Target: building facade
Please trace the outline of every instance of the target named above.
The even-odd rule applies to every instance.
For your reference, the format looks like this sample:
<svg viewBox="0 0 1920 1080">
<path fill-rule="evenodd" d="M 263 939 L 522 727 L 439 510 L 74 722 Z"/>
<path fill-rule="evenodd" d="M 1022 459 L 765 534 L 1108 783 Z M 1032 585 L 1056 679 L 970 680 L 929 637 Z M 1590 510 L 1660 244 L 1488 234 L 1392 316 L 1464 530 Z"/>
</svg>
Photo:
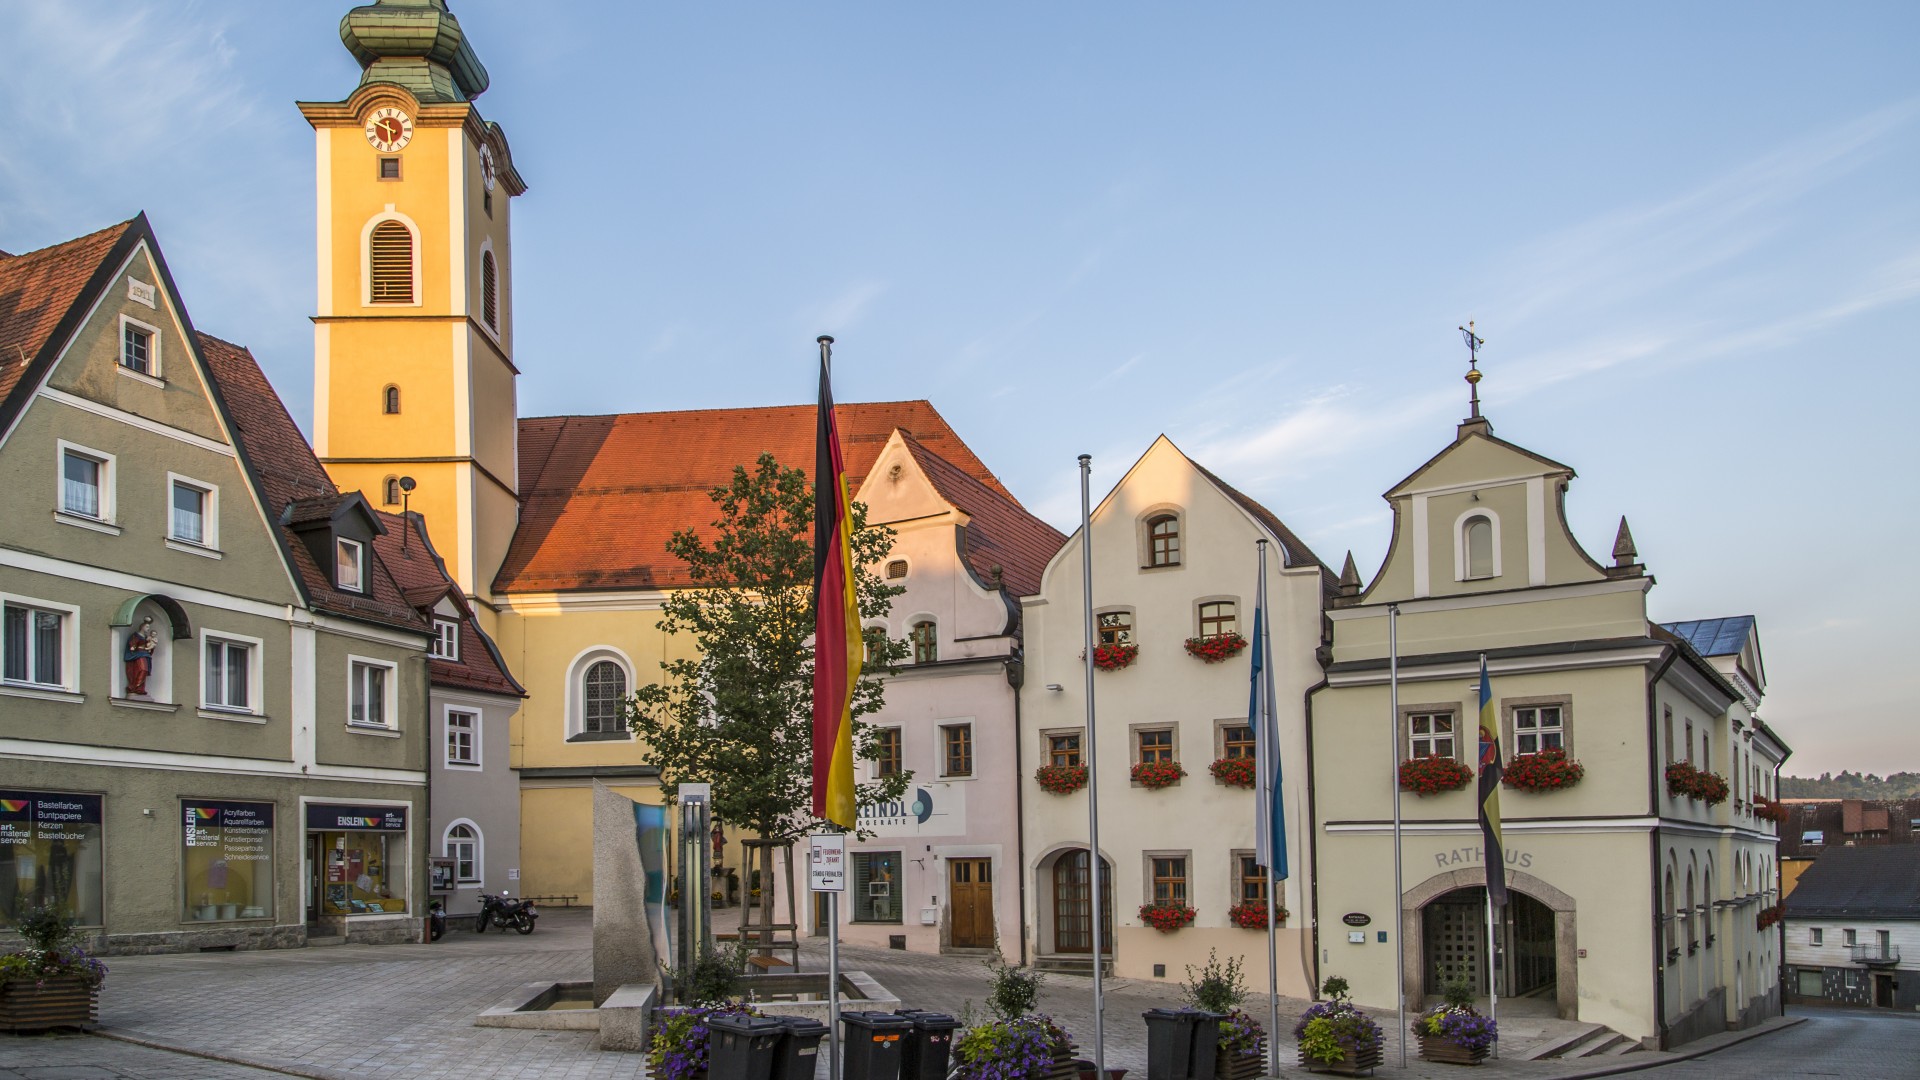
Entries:
<svg viewBox="0 0 1920 1080">
<path fill-rule="evenodd" d="M 1825 1005 L 1920 1010 L 1920 846 L 1877 846 L 1839 847 L 1823 853 L 1806 871 L 1785 905 L 1787 1001 L 1796 1005 Z"/>
<path fill-rule="evenodd" d="M 15 360 L 0 365 L 0 469 L 18 493 L 0 528 L 0 917 L 9 922 L 25 904 L 66 908 L 107 952 L 296 945 L 320 936 L 370 942 L 418 939 L 425 900 L 426 622 L 404 599 L 372 543 L 383 526 L 362 499 L 335 490 L 246 349 L 194 331 L 145 216 L 68 243 L 0 260 L 0 350 Z"/>
<path fill-rule="evenodd" d="M 1255 857 L 1255 791 L 1215 777 L 1212 765 L 1253 755 L 1249 723 L 1250 657 L 1230 646 L 1212 663 L 1187 647 L 1250 637 L 1261 554 L 1266 558 L 1284 783 L 1282 790 L 1291 861 L 1279 903 L 1289 913 L 1280 930 L 1278 984 L 1283 994 L 1311 997 L 1311 890 L 1314 862 L 1308 835 L 1306 692 L 1319 681 L 1322 611 L 1335 581 L 1329 571 L 1272 513 L 1220 481 L 1161 436 L 1092 511 L 1093 601 L 1100 646 L 1130 658 L 1124 666 L 1096 671 L 1094 682 L 1105 941 L 1117 976 L 1177 980 L 1214 950 L 1243 957 L 1250 985 L 1264 985 L 1267 969 L 1264 921 L 1243 929 L 1232 916 L 1241 905 L 1264 909 L 1265 874 Z M 1021 693 L 1028 936 L 1032 954 L 1049 967 L 1090 967 L 1092 926 L 1087 789 L 1040 783 L 1039 768 L 1085 766 L 1088 760 L 1081 533 L 1076 532 L 1050 561 L 1037 594 L 1024 598 L 1028 673 Z M 1190 925 L 1169 932 L 1154 928 L 1140 909 L 1154 903 L 1184 906 L 1193 913 Z M 1152 789 L 1134 778 L 1142 764 L 1185 771 L 1172 785 Z"/>
<path fill-rule="evenodd" d="M 1665 1046 L 1777 1013 L 1779 958 L 1761 914 L 1777 902 L 1772 825 L 1751 813 L 1751 795 L 1767 797 L 1786 748 L 1750 714 L 1745 692 L 1681 637 L 1648 620 L 1646 594 L 1652 586 L 1623 522 L 1610 567 L 1583 551 L 1567 526 L 1563 499 L 1574 470 L 1497 438 L 1477 408 L 1450 445 L 1385 494 L 1395 516 L 1389 554 L 1369 585 L 1349 568 L 1333 611 L 1332 659 L 1311 706 L 1322 972 L 1350 979 L 1357 1000 L 1386 1007 L 1395 1000 L 1396 965 L 1402 966 L 1411 1008 L 1436 997 L 1443 982 L 1465 978 L 1484 996 L 1495 979 L 1502 999 L 1536 997 L 1564 1018 L 1598 1023 L 1651 1046 Z M 1494 929 L 1498 959 L 1489 965 L 1485 866 L 1473 779 L 1460 789 L 1401 795 L 1403 892 L 1393 896 L 1394 763 L 1418 757 L 1455 758 L 1471 774 L 1477 758 L 1478 677 L 1485 659 L 1510 783 L 1501 792 L 1508 901 Z M 1523 789 L 1512 781 L 1551 759 L 1558 752 L 1585 770 L 1576 784 Z M 1665 778 L 1675 761 L 1720 782 L 1716 801 L 1676 794 Z M 1390 641 L 1397 639 L 1397 715 L 1392 707 Z M 1737 785 L 1746 795 L 1737 806 L 1726 798 Z M 1765 778 L 1748 791 L 1749 767 Z"/>
</svg>

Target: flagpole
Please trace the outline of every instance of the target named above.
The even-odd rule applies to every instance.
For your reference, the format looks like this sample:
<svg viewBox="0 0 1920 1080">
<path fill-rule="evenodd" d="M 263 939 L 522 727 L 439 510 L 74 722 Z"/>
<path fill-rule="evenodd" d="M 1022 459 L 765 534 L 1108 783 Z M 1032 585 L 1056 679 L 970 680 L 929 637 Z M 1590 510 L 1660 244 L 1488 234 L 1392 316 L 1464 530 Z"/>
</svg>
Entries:
<svg viewBox="0 0 1920 1080">
<path fill-rule="evenodd" d="M 1497 1031 L 1497 1014 L 1498 1000 L 1497 981 L 1499 970 L 1500 951 L 1495 932 L 1495 917 L 1491 891 L 1487 896 L 1488 951 L 1490 1005 L 1489 1018 Z M 1494 1046 L 1494 1056 L 1498 1058 L 1497 1037 Z"/>
<path fill-rule="evenodd" d="M 838 892 L 827 892 L 829 924 L 828 949 L 829 977 L 827 989 L 829 1020 L 829 1080 L 837 1080 L 841 1077 L 840 1012 L 838 987 L 839 977 L 838 932 L 839 913 Z"/>
<path fill-rule="evenodd" d="M 1085 740 L 1088 775 L 1090 922 L 1092 928 L 1094 1057 L 1097 1080 L 1106 1080 L 1104 1061 L 1104 999 L 1102 949 L 1102 917 L 1104 913 L 1097 807 L 1098 780 L 1095 717 L 1095 626 L 1092 596 L 1093 581 L 1090 522 L 1090 478 L 1091 456 L 1083 454 L 1078 457 L 1082 511 L 1081 535 L 1082 547 L 1084 672 L 1086 704 Z"/>
<path fill-rule="evenodd" d="M 1260 786 L 1264 796 L 1257 812 L 1265 815 L 1269 839 L 1268 850 L 1259 854 L 1266 863 L 1267 889 L 1267 931 L 1269 1008 L 1268 1041 L 1268 1076 L 1278 1077 L 1277 1033 L 1278 1029 L 1277 980 L 1277 895 L 1281 882 L 1272 855 L 1274 848 L 1271 835 L 1272 819 L 1279 805 L 1280 793 L 1274 790 L 1272 772 L 1269 767 L 1261 767 Z M 1256 619 L 1260 632 L 1256 633 L 1255 650 L 1266 650 L 1264 635 L 1272 633 L 1267 618 L 1267 539 L 1262 537 L 1256 540 L 1258 567 L 1256 608 Z M 1278 751 L 1276 725 L 1267 725 L 1265 713 L 1273 706 L 1269 701 L 1269 709 L 1256 711 L 1256 720 L 1262 727 L 1255 732 L 1256 746 L 1269 745 L 1268 760 Z M 1265 655 L 1256 655 L 1253 662 L 1257 672 L 1264 663 Z"/>
<path fill-rule="evenodd" d="M 1394 919 L 1395 964 L 1398 1008 L 1398 1021 L 1402 1068 L 1407 1068 L 1407 1045 L 1408 1035 L 1404 945 L 1402 941 L 1405 919 L 1402 909 L 1403 884 L 1402 847 L 1401 792 L 1398 778 L 1400 761 L 1400 734 L 1398 674 L 1397 625 L 1400 606 L 1396 603 L 1388 606 L 1389 626 L 1390 752 L 1392 759 L 1391 781 L 1392 785 L 1394 897 L 1390 909 Z"/>
</svg>

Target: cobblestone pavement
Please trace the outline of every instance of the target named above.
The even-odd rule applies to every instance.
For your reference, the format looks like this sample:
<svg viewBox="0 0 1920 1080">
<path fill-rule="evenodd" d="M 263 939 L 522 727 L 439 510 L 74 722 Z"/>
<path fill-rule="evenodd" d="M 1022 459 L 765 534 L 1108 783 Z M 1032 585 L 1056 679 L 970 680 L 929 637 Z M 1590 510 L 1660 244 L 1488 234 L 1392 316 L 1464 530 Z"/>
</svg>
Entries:
<svg viewBox="0 0 1920 1080">
<path fill-rule="evenodd" d="M 106 1034 L 223 1059 L 187 1058 L 100 1037 L 0 1039 L 0 1080 L 147 1077 L 162 1080 L 261 1076 L 251 1066 L 325 1080 L 407 1080 L 444 1076 L 470 1080 L 608 1080 L 645 1075 L 642 1055 L 598 1052 L 594 1033 L 473 1027 L 473 1018 L 527 982 L 590 979 L 590 912 L 553 908 L 532 936 L 457 931 L 433 945 L 339 946 L 293 950 L 116 957 L 101 1002 Z M 843 967 L 868 971 L 910 1006 L 981 1015 L 988 977 L 980 960 L 848 947 L 843 950 Z M 1144 1009 L 1178 1003 L 1176 984 L 1107 980 L 1106 1065 L 1145 1075 Z M 1591 1074 L 1598 1061 L 1525 1063 L 1515 1059 L 1528 1035 L 1553 1022 L 1514 1016 L 1503 1059 L 1474 1071 L 1481 1080 L 1517 1075 L 1552 1080 Z M 1053 975 L 1041 990 L 1041 1004 L 1092 1056 L 1091 978 Z M 1872 1062 L 1846 1069 L 1849 1076 L 1920 1075 L 1870 1071 L 1891 1061 L 1885 1036 L 1814 1038 L 1806 1052 L 1816 1063 L 1854 1045 L 1879 1051 Z M 1776 1069 L 1725 1076 L 1781 1075 L 1780 1034 L 1767 1034 L 1745 1051 Z M 1283 999 L 1277 1052 L 1289 1073 L 1295 1050 L 1287 1034 L 1305 1002 Z M 1463 1079 L 1461 1069 L 1414 1060 L 1409 1069 L 1382 1068 L 1381 1076 Z M 1672 1054 L 1637 1053 L 1603 1063 L 1649 1066 L 1677 1060 Z M 803 947 L 803 968 L 824 970 L 824 946 L 810 942 Z M 1393 1019 L 1386 1017 L 1390 1061 L 1398 1058 Z M 1244 1007 L 1264 1021 L 1266 1001 L 1259 997 Z M 1730 1050 L 1699 1063 L 1703 1069 L 1729 1057 Z M 1701 1076 L 1663 1068 L 1656 1075 Z"/>
</svg>

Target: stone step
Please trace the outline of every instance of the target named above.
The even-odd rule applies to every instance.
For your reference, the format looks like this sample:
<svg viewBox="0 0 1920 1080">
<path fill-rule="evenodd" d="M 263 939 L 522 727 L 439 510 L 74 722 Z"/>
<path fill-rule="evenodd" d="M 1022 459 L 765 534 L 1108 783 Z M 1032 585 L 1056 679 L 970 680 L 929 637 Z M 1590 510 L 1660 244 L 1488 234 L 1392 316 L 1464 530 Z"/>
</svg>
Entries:
<svg viewBox="0 0 1920 1080">
<path fill-rule="evenodd" d="M 1620 1036 L 1620 1043 L 1604 1051 L 1606 1056 L 1617 1056 L 1645 1050 L 1639 1041 L 1625 1036 Z"/>
<path fill-rule="evenodd" d="M 1625 1036 L 1603 1028 L 1602 1035 L 1591 1039 L 1574 1050 L 1561 1056 L 1587 1058 L 1615 1054 L 1622 1051 L 1617 1048 L 1632 1042 Z"/>
<path fill-rule="evenodd" d="M 1570 1026 L 1562 1033 L 1548 1036 L 1524 1055 L 1523 1060 L 1540 1060 L 1558 1057 L 1588 1041 L 1597 1033 L 1606 1030 L 1602 1025 L 1581 1023 Z"/>
<path fill-rule="evenodd" d="M 1032 966 L 1036 971 L 1059 974 L 1078 975 L 1091 978 L 1094 969 L 1091 957 L 1056 956 L 1042 956 L 1035 958 Z M 1113 969 L 1113 961 L 1107 957 L 1103 962 L 1103 974 L 1111 976 Z"/>
</svg>

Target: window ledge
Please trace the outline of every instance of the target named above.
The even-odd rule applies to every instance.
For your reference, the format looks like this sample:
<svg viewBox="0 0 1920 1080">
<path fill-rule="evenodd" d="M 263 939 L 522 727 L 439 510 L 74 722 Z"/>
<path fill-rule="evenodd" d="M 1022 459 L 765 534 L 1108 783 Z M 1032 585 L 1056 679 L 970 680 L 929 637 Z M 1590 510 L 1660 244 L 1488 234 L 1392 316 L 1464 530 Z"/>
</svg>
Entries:
<svg viewBox="0 0 1920 1080">
<path fill-rule="evenodd" d="M 223 556 L 223 552 L 211 547 L 189 541 L 168 537 L 165 541 L 165 545 L 168 549 L 187 553 L 219 561 Z"/>
<path fill-rule="evenodd" d="M 114 536 L 120 535 L 122 530 L 119 526 L 110 522 L 56 510 L 53 515 L 57 522 Z"/>
<path fill-rule="evenodd" d="M 61 688 L 36 686 L 8 683 L 0 685 L 0 696 L 14 697 L 39 700 L 57 701 L 80 704 L 85 702 L 85 695 Z"/>
<path fill-rule="evenodd" d="M 174 713 L 180 708 L 179 704 L 119 697 L 109 697 L 109 704 L 115 707 L 151 711 Z"/>
<path fill-rule="evenodd" d="M 581 732 L 569 736 L 566 741 L 570 743 L 608 741 L 633 741 L 633 735 L 629 732 Z"/>
<path fill-rule="evenodd" d="M 934 778 L 938 782 L 942 783 L 965 782 L 971 782 L 980 778 L 975 774 L 954 774 L 952 775 L 944 775 Z"/>
<path fill-rule="evenodd" d="M 1182 568 L 1184 564 L 1180 562 L 1173 562 L 1171 563 L 1142 565 L 1139 569 L 1143 572 L 1151 572 L 1177 570 Z"/>
<path fill-rule="evenodd" d="M 215 706 L 202 706 L 196 713 L 202 718 L 254 724 L 265 724 L 269 719 L 264 715 L 236 709 L 225 709 Z"/>
<path fill-rule="evenodd" d="M 373 736 L 397 738 L 401 736 L 401 732 L 391 727 L 383 725 L 350 722 L 346 726 L 348 731 L 352 733 Z"/>
<path fill-rule="evenodd" d="M 164 380 L 158 377 L 138 371 L 121 362 L 116 362 L 116 368 L 121 375 L 131 378 L 138 382 L 151 386 L 164 389 L 167 385 Z"/>
<path fill-rule="evenodd" d="M 471 770 L 478 771 L 482 769 L 482 764 L 478 762 L 444 761 L 442 766 L 450 769 Z"/>
</svg>

